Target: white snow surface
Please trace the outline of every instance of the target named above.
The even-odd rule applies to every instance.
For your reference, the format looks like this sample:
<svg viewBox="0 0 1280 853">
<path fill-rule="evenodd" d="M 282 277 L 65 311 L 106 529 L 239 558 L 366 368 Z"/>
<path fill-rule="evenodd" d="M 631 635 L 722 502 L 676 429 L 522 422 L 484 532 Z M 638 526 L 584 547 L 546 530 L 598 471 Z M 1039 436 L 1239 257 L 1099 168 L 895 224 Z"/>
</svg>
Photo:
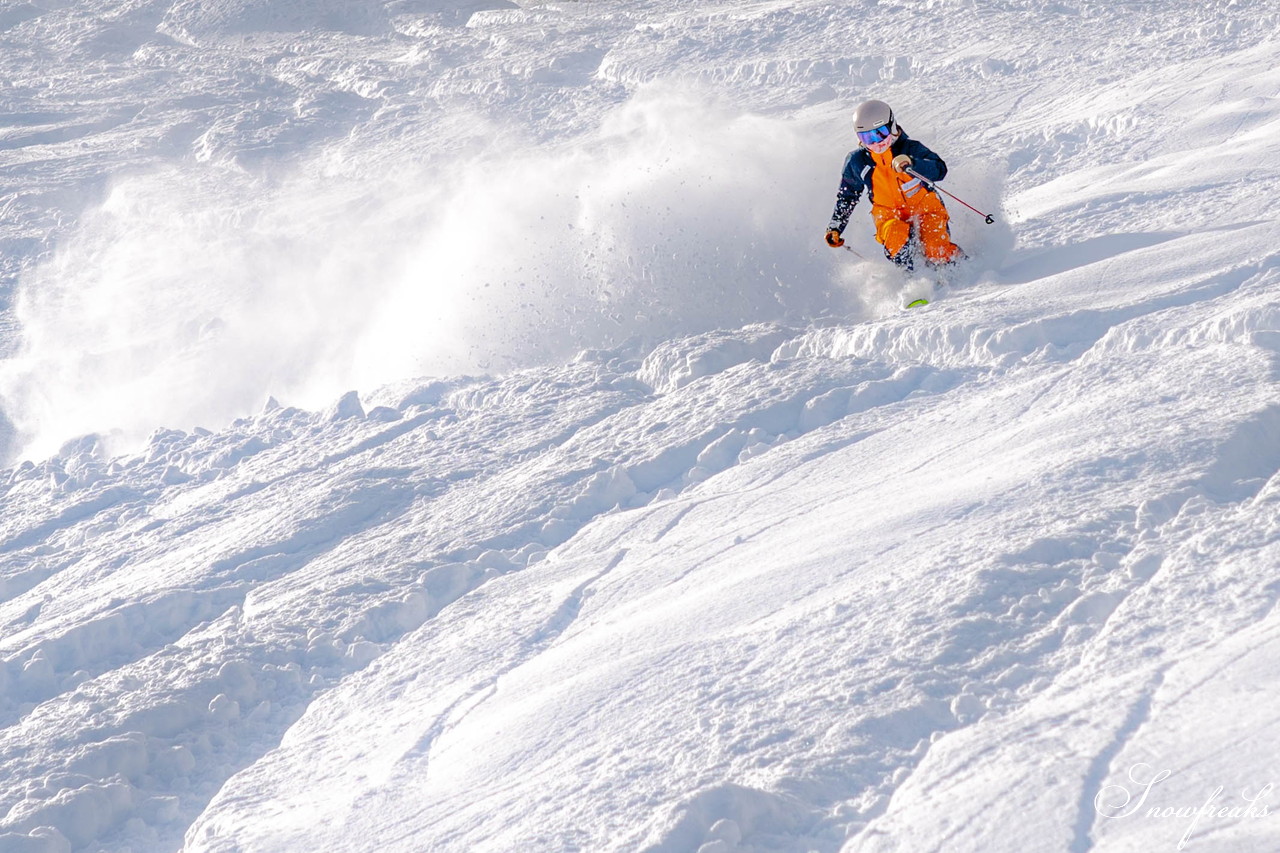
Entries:
<svg viewBox="0 0 1280 853">
<path fill-rule="evenodd" d="M 8 0 L 0 4 L 0 583 L 0 853 L 368 851 L 1041 852 L 1280 851 L 1280 200 L 1280 10 L 1272 2 L 1033 0 L 565 0 Z M 904 126 L 948 159 L 946 188 L 997 217 L 991 227 L 952 201 L 954 235 L 974 259 L 927 309 L 899 310 L 903 278 L 877 257 L 864 204 L 847 232 L 864 261 L 821 243 L 858 100 L 890 100 Z"/>
</svg>

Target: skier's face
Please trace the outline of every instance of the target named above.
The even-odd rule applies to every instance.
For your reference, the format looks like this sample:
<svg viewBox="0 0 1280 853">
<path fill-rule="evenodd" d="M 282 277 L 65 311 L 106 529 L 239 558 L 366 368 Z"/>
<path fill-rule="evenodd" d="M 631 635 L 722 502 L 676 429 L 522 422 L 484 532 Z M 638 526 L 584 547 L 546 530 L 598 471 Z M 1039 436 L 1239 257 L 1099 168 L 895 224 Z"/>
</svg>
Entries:
<svg viewBox="0 0 1280 853">
<path fill-rule="evenodd" d="M 862 145 L 874 153 L 881 153 L 888 149 L 892 144 L 895 135 L 891 122 L 868 131 L 858 131 L 857 135 Z"/>
</svg>

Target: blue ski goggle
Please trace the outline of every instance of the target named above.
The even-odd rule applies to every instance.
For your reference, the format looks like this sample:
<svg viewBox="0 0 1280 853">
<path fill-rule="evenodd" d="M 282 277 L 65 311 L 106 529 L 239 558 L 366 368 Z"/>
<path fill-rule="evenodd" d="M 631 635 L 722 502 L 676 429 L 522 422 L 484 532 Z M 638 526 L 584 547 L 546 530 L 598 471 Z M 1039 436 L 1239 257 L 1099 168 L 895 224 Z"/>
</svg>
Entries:
<svg viewBox="0 0 1280 853">
<path fill-rule="evenodd" d="M 866 131 L 857 131 L 858 140 L 864 145 L 870 146 L 884 141 L 892 136 L 892 129 L 888 123 L 879 127 Z"/>
</svg>

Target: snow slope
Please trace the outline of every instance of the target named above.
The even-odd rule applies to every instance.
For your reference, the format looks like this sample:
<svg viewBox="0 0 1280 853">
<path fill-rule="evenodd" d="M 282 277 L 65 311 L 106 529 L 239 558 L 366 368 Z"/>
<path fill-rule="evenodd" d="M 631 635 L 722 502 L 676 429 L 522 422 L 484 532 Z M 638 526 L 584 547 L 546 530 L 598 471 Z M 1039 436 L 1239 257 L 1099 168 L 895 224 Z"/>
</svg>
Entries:
<svg viewBox="0 0 1280 853">
<path fill-rule="evenodd" d="M 165 3 L 9 5 L 0 10 L 6 76 L 0 164 L 3 335 L 0 502 L 0 851 L 578 850 L 723 851 L 1266 851 L 1280 848 L 1275 780 L 1280 574 L 1280 206 L 1269 189 L 1280 176 L 1279 10 L 1233 3 L 651 2 L 514 3 L 496 0 Z M 946 187 L 1000 216 L 994 227 L 952 205 L 957 238 L 977 259 L 964 278 L 925 311 L 898 311 L 894 273 L 820 245 L 855 102 L 881 96 L 953 166 Z M 856 211 L 853 247 L 872 256 L 865 209 Z"/>
</svg>

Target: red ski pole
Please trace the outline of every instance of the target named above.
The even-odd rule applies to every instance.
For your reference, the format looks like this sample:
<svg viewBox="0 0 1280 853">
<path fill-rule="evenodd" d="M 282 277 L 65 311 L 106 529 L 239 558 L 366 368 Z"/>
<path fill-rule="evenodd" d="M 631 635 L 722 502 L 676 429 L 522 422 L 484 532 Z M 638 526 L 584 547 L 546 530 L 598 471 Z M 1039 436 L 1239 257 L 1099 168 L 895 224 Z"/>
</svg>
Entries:
<svg viewBox="0 0 1280 853">
<path fill-rule="evenodd" d="M 982 212 L 975 207 L 942 188 L 935 183 L 920 175 L 908 167 L 904 171 L 919 180 L 931 189 L 939 191 L 983 217 L 986 224 L 993 224 L 994 220 L 993 215 Z"/>
</svg>

